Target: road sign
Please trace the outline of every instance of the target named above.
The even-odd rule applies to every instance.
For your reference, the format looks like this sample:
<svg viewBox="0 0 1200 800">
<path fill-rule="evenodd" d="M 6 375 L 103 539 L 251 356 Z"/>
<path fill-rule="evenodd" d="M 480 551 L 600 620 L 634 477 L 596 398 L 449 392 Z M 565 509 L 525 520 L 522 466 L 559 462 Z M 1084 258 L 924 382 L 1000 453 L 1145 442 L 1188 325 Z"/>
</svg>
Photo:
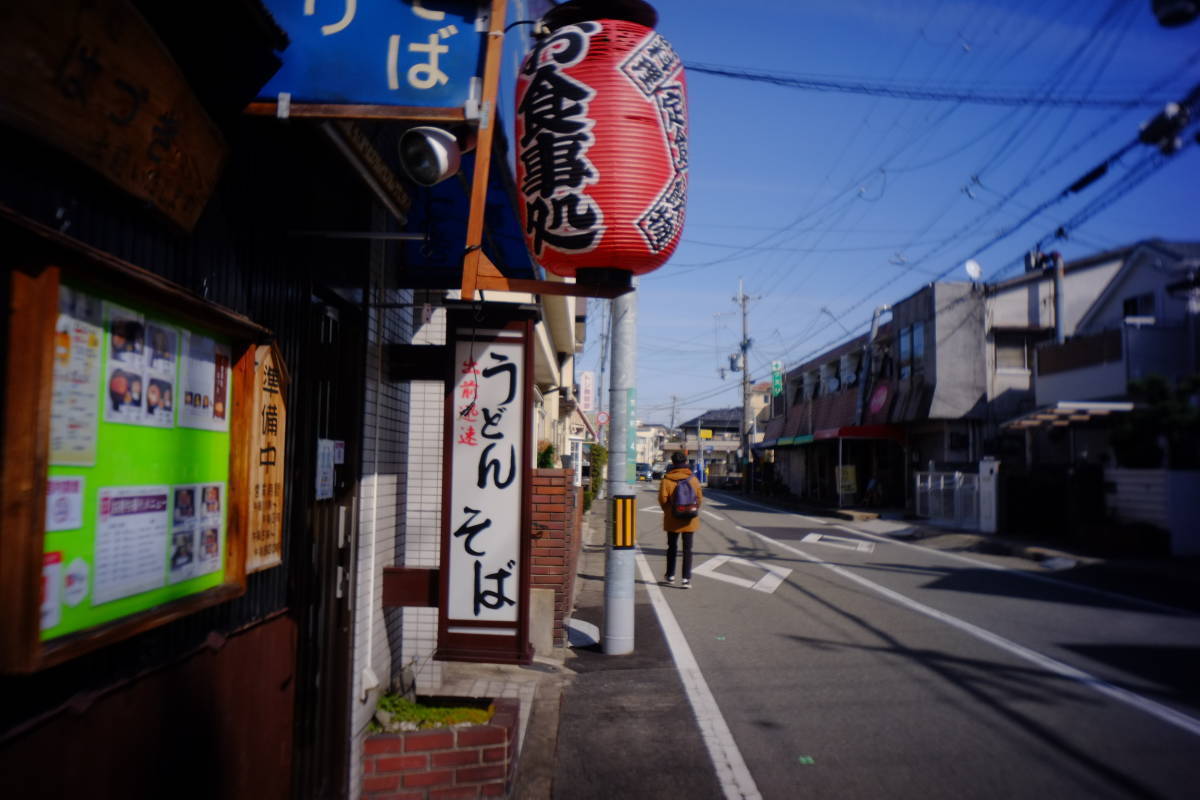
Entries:
<svg viewBox="0 0 1200 800">
<path fill-rule="evenodd" d="M 597 414 L 597 424 L 601 426 L 607 424 L 610 420 L 610 415 L 606 411 L 602 411 Z"/>
</svg>

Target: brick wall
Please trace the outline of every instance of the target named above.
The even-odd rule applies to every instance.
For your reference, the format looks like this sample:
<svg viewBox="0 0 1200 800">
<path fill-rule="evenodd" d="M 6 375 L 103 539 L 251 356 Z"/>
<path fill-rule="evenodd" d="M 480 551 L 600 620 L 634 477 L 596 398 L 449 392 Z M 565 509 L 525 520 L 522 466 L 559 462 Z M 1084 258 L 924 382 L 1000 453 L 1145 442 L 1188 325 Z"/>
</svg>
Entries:
<svg viewBox="0 0 1200 800">
<path fill-rule="evenodd" d="M 373 735 L 364 742 L 362 797 L 371 800 L 443 800 L 508 796 L 515 776 L 519 707 L 518 700 L 501 698 L 494 701 L 495 713 L 488 724 L 447 729 Z"/>
<path fill-rule="evenodd" d="M 581 491 L 573 485 L 573 471 L 560 469 L 538 469 L 533 471 L 532 504 L 532 588 L 553 588 L 555 592 L 553 641 L 556 648 L 567 645 L 566 620 L 572 609 L 576 566 L 581 544 L 581 523 L 582 501 Z"/>
</svg>

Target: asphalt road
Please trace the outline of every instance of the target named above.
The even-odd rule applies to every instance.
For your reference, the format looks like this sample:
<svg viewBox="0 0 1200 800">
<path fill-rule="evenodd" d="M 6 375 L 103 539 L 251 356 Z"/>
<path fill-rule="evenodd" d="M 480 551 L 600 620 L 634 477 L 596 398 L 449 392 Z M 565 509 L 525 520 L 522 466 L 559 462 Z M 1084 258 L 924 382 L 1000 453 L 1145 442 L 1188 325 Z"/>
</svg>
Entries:
<svg viewBox="0 0 1200 800">
<path fill-rule="evenodd" d="M 668 689 L 687 693 L 701 720 L 702 743 L 687 739 L 691 759 L 710 753 L 709 765 L 663 764 L 664 780 L 680 769 L 707 784 L 715 773 L 725 797 L 803 798 L 1191 798 L 1200 795 L 1200 615 L 1060 582 L 1023 559 L 943 552 L 867 533 L 854 525 L 770 510 L 715 491 L 707 494 L 701 532 L 696 537 L 693 589 L 645 587 L 668 605 L 679 635 L 666 628 L 668 644 L 691 653 L 704 691 L 697 698 L 690 670 Z M 639 546 L 656 579 L 664 572 L 665 539 L 654 495 L 647 486 L 639 496 Z M 643 606 L 637 625 L 655 624 Z M 669 796 L 636 792 L 624 796 Z"/>
</svg>

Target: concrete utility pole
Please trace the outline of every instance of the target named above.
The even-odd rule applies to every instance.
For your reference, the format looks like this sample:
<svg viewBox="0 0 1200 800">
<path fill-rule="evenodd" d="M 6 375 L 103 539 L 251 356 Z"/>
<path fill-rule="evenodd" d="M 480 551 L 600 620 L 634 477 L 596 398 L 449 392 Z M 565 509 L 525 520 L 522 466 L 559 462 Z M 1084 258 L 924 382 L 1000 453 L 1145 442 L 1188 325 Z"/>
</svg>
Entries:
<svg viewBox="0 0 1200 800">
<path fill-rule="evenodd" d="M 752 422 L 749 362 L 748 357 L 751 341 L 748 335 L 748 299 L 743 290 L 743 280 L 739 279 L 738 297 L 734 298 L 741 308 L 742 320 L 742 339 L 740 344 L 742 356 L 742 389 L 743 409 L 740 440 L 744 459 L 744 484 L 748 492 L 753 490 L 753 471 L 750 444 L 750 430 Z"/>
<path fill-rule="evenodd" d="M 611 300 L 611 363 L 609 452 L 607 488 L 610 497 L 608 527 L 610 534 L 606 560 L 604 625 L 602 635 L 602 652 L 610 655 L 629 654 L 634 650 L 634 587 L 636 532 L 635 464 L 636 460 L 636 345 L 637 279 L 633 278 L 635 289 Z"/>
</svg>

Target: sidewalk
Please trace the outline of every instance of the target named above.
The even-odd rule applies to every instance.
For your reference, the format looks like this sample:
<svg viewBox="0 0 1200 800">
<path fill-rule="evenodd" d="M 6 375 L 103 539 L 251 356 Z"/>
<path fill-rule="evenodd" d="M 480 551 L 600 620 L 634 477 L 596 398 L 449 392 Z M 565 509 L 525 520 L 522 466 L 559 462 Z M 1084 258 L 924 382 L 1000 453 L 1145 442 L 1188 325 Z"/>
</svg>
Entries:
<svg viewBox="0 0 1200 800">
<path fill-rule="evenodd" d="M 569 798 L 573 800 L 609 800 L 614 797 L 645 798 L 681 797 L 691 800 L 721 800 L 724 795 L 679 673 L 640 573 L 635 578 L 634 612 L 635 650 L 628 655 L 604 655 L 597 633 L 603 629 L 606 549 L 604 503 L 598 503 L 584 519 L 585 530 L 577 574 L 577 594 L 572 617 L 571 650 L 565 662 L 554 735 L 554 750 L 548 764 L 542 752 L 530 751 L 536 773 L 531 787 L 520 773 L 514 798 Z M 529 789 L 548 789 L 544 794 L 524 793 Z M 528 767 L 522 755 L 521 772 Z M 549 744 L 549 737 L 538 744 Z"/>
</svg>

